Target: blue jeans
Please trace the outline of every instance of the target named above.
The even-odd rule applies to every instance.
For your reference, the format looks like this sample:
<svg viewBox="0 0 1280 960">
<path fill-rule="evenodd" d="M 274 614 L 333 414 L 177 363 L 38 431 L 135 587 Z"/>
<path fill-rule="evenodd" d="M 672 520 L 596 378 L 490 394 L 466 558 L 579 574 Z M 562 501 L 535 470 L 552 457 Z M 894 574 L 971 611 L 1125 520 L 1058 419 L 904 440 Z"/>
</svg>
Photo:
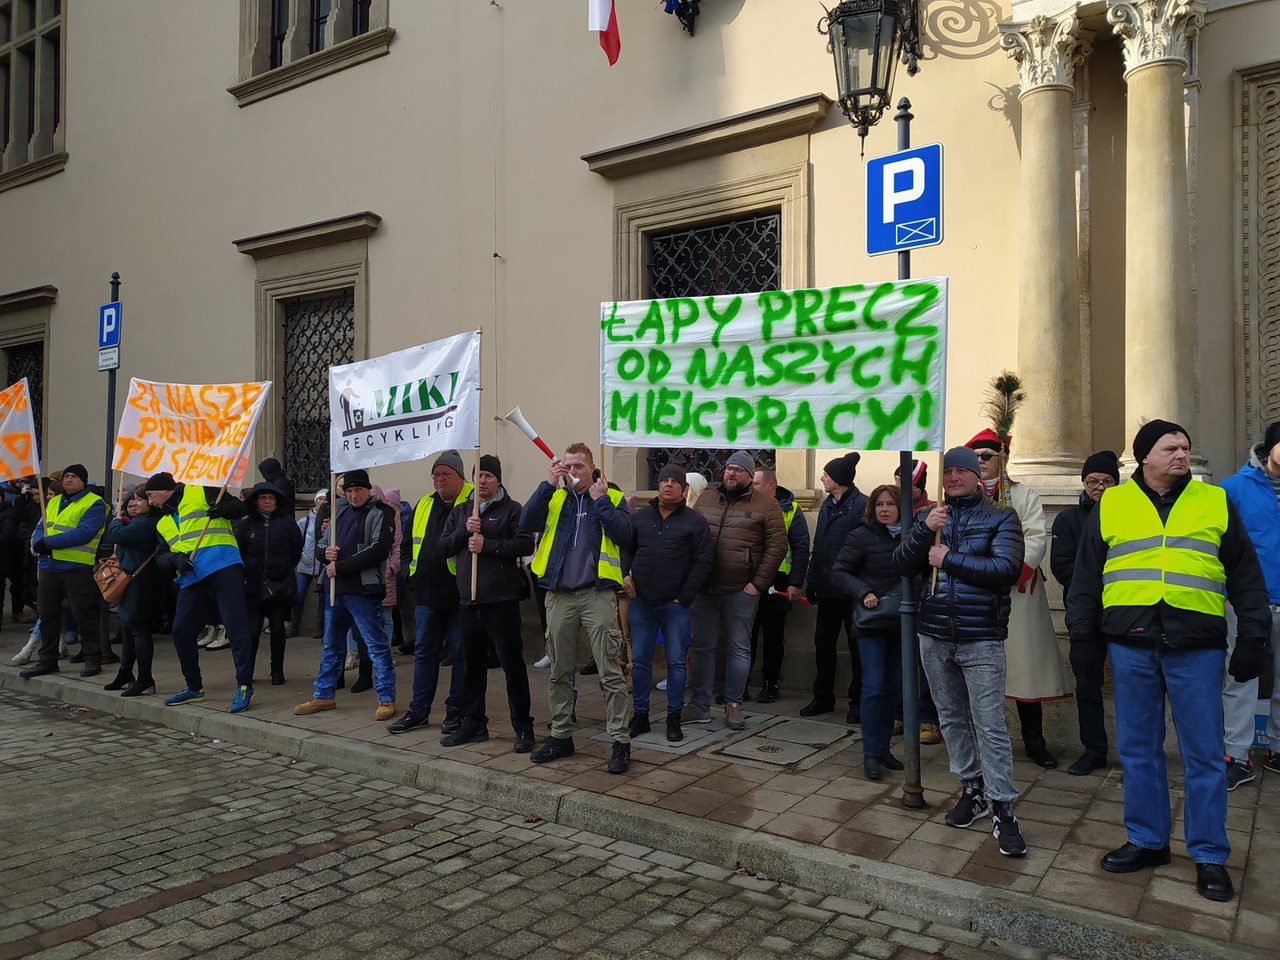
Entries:
<svg viewBox="0 0 1280 960">
<path fill-rule="evenodd" d="M 1124 770 L 1124 816 L 1129 843 L 1153 850 L 1168 845 L 1171 833 L 1171 813 L 1165 754 L 1165 701 L 1168 697 L 1184 769 L 1184 837 L 1189 857 L 1197 863 L 1224 864 L 1231 853 L 1226 833 L 1227 795 L 1223 747 L 1222 686 L 1225 663 L 1221 649 L 1180 650 L 1154 649 L 1109 641 L 1116 714 L 1116 748 Z"/>
<path fill-rule="evenodd" d="M 396 677 L 387 636 L 383 628 L 380 600 L 357 595 L 338 594 L 326 618 L 322 655 L 314 686 L 314 698 L 319 699 L 333 699 L 337 681 L 342 672 L 345 659 L 347 634 L 354 626 L 365 641 L 374 670 L 374 687 L 380 702 L 394 702 L 396 698 Z"/>
<path fill-rule="evenodd" d="M 902 687 L 901 639 L 898 632 L 883 632 L 871 633 L 863 631 L 856 636 L 862 669 L 860 716 L 862 724 L 864 756 L 878 758 L 889 751 L 894 716 Z"/>
<path fill-rule="evenodd" d="M 650 693 L 652 686 L 652 660 L 659 628 L 663 634 L 667 669 L 667 700 L 669 713 L 680 713 L 683 704 L 686 675 L 685 652 L 690 630 L 689 610 L 674 600 L 654 607 L 638 596 L 630 601 L 628 615 L 632 643 L 633 705 L 635 712 L 648 714 L 650 707 Z"/>
<path fill-rule="evenodd" d="M 983 780 L 988 798 L 995 801 L 1013 801 L 1018 795 L 1012 779 L 1013 755 L 1004 712 L 1005 676 L 1005 653 L 1003 641 L 994 640 L 953 642 L 922 635 L 920 639 L 922 660 L 939 717 L 941 730 L 948 752 L 951 772 L 964 781 Z"/>
<path fill-rule="evenodd" d="M 710 708 L 715 675 L 716 647 L 723 629 L 725 652 L 724 694 L 726 702 L 740 704 L 743 698 L 750 668 L 750 639 L 760 597 L 741 591 L 727 594 L 700 594 L 694 601 L 690 610 L 693 622 L 690 705 L 704 712 Z"/>
<path fill-rule="evenodd" d="M 465 681 L 464 657 L 461 651 L 461 638 L 459 608 L 437 610 L 418 603 L 415 610 L 415 623 L 413 689 L 410 712 L 425 717 L 429 715 L 438 686 L 441 655 L 445 643 L 449 644 L 455 655 L 451 671 L 450 691 L 445 703 L 446 716 L 460 712 L 460 701 Z"/>
</svg>

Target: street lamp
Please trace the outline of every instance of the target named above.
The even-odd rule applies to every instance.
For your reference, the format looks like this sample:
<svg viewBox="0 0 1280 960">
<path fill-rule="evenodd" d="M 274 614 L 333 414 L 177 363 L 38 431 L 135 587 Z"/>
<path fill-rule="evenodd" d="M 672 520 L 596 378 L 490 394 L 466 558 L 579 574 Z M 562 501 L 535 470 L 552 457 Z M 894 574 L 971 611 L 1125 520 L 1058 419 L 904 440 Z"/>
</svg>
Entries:
<svg viewBox="0 0 1280 960">
<path fill-rule="evenodd" d="M 905 64 L 909 75 L 916 74 L 921 53 L 919 46 L 919 12 L 917 0 L 845 0 L 826 12 L 826 16 L 819 21 L 818 32 L 828 38 L 828 51 L 833 55 L 839 103 L 844 114 L 857 129 L 860 138 L 864 141 L 869 127 L 878 122 L 889 103 L 894 75 L 899 60 Z"/>
</svg>

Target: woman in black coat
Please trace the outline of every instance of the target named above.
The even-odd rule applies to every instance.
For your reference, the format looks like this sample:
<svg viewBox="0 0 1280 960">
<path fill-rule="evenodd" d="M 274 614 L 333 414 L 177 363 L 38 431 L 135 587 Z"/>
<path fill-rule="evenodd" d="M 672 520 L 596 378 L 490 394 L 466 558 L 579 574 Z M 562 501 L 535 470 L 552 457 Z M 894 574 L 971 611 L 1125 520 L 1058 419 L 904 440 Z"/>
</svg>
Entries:
<svg viewBox="0 0 1280 960">
<path fill-rule="evenodd" d="M 858 648 L 862 663 L 861 710 L 865 775 L 872 780 L 881 780 L 882 767 L 900 771 L 904 764 L 890 752 L 889 743 L 901 685 L 900 617 L 897 613 L 901 579 L 892 558 L 900 532 L 900 493 L 893 485 L 880 485 L 868 496 L 864 522 L 849 534 L 830 574 L 840 593 L 853 598 Z M 883 617 L 876 620 L 873 611 L 882 608 Z"/>
<path fill-rule="evenodd" d="M 133 574 L 133 578 L 116 607 L 121 627 L 121 662 L 116 678 L 103 689 L 121 691 L 121 697 L 134 697 L 155 691 L 152 670 L 154 649 L 152 627 L 163 602 L 166 584 L 164 575 L 153 561 L 159 543 L 156 528 L 161 512 L 149 505 L 144 492 L 124 492 L 119 514 L 111 519 L 103 539 L 103 545 L 113 545 L 123 571 Z"/>
<path fill-rule="evenodd" d="M 270 627 L 271 683 L 278 686 L 284 683 L 283 664 L 286 642 L 286 623 L 291 613 L 296 596 L 296 570 L 303 548 L 302 534 L 289 510 L 287 496 L 272 483 L 264 481 L 253 487 L 246 499 L 248 513 L 236 526 L 236 535 L 243 561 L 247 613 L 252 634 L 253 655 L 256 661 L 264 616 Z"/>
</svg>

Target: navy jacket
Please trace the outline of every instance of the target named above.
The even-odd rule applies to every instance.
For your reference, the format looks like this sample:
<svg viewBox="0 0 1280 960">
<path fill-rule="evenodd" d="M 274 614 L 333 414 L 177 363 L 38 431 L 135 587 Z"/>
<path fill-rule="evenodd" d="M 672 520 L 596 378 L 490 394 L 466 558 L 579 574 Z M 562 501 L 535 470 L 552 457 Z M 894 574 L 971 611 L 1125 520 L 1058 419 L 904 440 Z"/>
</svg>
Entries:
<svg viewBox="0 0 1280 960">
<path fill-rule="evenodd" d="M 639 510 L 634 518 L 633 555 L 630 573 L 638 596 L 652 607 L 675 601 L 686 607 L 690 606 L 710 574 L 713 560 L 713 551 L 708 522 L 704 517 L 681 501 L 672 513 L 664 519 L 655 499 Z"/>
<path fill-rule="evenodd" d="M 820 602 L 825 599 L 851 600 L 837 588 L 830 575 L 836 560 L 850 533 L 864 519 L 867 496 L 852 485 L 838 501 L 833 495 L 828 495 L 820 506 L 809 564 L 809 600 Z"/>
</svg>

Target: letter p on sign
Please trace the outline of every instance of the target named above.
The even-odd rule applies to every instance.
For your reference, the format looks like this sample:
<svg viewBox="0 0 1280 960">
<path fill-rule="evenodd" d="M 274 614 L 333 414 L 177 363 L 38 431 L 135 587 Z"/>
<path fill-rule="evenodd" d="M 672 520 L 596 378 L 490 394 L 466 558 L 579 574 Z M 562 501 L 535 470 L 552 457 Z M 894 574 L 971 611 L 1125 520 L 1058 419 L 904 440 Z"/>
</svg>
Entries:
<svg viewBox="0 0 1280 960">
<path fill-rule="evenodd" d="M 870 160 L 866 167 L 866 208 L 867 254 L 874 255 L 938 244 L 942 238 L 942 149 L 940 144 L 933 144 Z"/>
<path fill-rule="evenodd" d="M 98 333 L 98 350 L 113 347 L 118 347 L 120 343 L 120 336 L 121 304 L 117 301 L 100 306 L 100 311 Z"/>
</svg>

